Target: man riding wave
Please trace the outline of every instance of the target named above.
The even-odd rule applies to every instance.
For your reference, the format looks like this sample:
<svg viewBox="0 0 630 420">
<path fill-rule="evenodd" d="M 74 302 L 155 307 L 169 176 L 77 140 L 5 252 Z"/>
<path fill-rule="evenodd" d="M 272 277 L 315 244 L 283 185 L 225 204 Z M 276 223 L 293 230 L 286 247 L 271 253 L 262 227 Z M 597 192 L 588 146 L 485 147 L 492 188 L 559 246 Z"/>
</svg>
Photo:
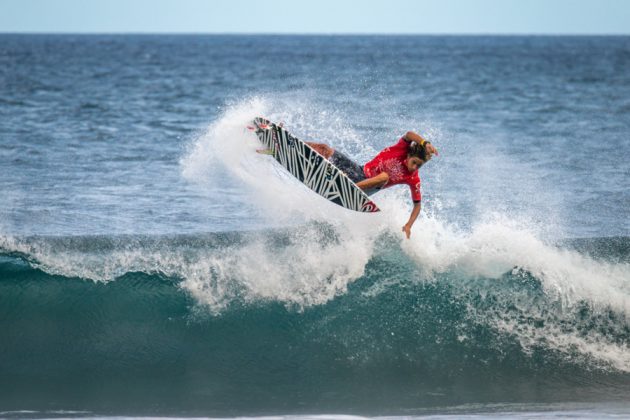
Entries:
<svg viewBox="0 0 630 420">
<path fill-rule="evenodd" d="M 323 143 L 305 142 L 327 159 L 348 176 L 355 184 L 369 195 L 388 187 L 399 184 L 406 184 L 410 186 L 412 200 L 414 204 L 409 220 L 402 228 L 407 238 L 411 237 L 411 229 L 421 210 L 421 181 L 417 171 L 421 166 L 431 159 L 432 155 L 438 153 L 436 148 L 418 134 L 409 130 L 397 143 L 382 150 L 371 160 L 362 166 L 358 164 L 342 153 Z"/>
</svg>

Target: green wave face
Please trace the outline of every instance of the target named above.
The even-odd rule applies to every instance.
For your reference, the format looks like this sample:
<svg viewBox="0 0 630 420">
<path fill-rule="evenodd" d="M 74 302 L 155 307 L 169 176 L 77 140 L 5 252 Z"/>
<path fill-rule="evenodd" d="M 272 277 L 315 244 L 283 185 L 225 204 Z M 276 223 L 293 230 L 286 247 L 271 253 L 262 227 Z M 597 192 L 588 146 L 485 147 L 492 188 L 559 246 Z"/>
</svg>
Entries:
<svg viewBox="0 0 630 420">
<path fill-rule="evenodd" d="M 568 295 L 553 293 L 545 281 L 523 267 L 514 267 L 497 276 L 472 275 L 455 266 L 443 271 L 429 273 L 401 250 L 394 238 L 380 237 L 387 251 L 373 253 L 361 273 L 323 302 L 286 300 L 280 294 L 254 297 L 237 277 L 220 310 L 201 298 L 206 295 L 191 287 L 185 270 L 169 272 L 149 263 L 153 252 L 171 256 L 182 251 L 193 265 L 195 252 L 225 257 L 248 242 L 239 233 L 190 237 L 26 238 L 11 250 L 6 240 L 0 258 L 0 405 L 10 410 L 25 407 L 45 410 L 54 407 L 104 413 L 235 415 L 290 412 L 398 413 L 471 403 L 540 402 L 624 400 L 630 391 L 629 322 L 618 301 L 607 305 L 587 299 L 569 300 Z M 84 264 L 97 254 L 102 262 L 123 249 L 128 259 L 138 251 L 147 265 L 104 280 L 59 274 L 50 266 L 54 252 L 67 263 L 82 255 Z M 595 264 L 619 270 L 628 267 L 628 238 L 575 241 L 564 245 L 564 251 L 587 257 Z M 218 265 L 208 267 L 206 288 L 222 289 L 232 274 L 221 273 Z M 290 234 L 276 231 L 265 233 L 266 241 L 280 251 L 294 245 Z M 331 247 L 339 240 L 327 235 Z"/>
</svg>

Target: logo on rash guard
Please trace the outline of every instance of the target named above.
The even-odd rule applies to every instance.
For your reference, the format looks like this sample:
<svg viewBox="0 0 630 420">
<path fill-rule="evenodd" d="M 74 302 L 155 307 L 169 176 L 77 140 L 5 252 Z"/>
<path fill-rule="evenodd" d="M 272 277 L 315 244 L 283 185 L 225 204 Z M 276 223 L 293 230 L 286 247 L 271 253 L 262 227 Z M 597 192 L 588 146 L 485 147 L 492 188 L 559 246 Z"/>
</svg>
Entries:
<svg viewBox="0 0 630 420">
<path fill-rule="evenodd" d="M 383 171 L 389 175 L 389 183 L 394 183 L 402 181 L 405 177 L 405 171 L 406 169 L 399 160 L 395 159 L 386 159 L 380 165 Z"/>
</svg>

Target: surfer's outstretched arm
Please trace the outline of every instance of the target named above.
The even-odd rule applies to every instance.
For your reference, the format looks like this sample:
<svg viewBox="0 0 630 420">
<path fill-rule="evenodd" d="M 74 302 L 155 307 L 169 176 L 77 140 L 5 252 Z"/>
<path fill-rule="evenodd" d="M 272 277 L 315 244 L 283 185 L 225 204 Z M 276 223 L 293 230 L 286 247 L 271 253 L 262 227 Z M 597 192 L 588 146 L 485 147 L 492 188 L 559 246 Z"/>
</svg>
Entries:
<svg viewBox="0 0 630 420">
<path fill-rule="evenodd" d="M 407 223 L 403 226 L 402 230 L 405 234 L 408 240 L 410 238 L 411 230 L 411 228 L 419 215 L 421 210 L 421 203 L 419 202 L 415 202 L 409 219 Z"/>
</svg>

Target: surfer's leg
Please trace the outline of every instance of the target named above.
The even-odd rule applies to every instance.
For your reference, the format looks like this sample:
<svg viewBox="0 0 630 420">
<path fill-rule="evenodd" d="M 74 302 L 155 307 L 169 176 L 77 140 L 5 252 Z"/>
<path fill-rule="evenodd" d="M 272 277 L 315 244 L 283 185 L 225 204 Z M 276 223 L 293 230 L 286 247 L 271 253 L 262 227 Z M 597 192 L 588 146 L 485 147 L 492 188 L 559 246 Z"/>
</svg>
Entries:
<svg viewBox="0 0 630 420">
<path fill-rule="evenodd" d="M 333 155 L 334 151 L 331 147 L 325 144 L 321 143 L 305 142 L 305 143 L 315 150 L 325 158 L 328 159 Z"/>
<path fill-rule="evenodd" d="M 337 150 L 334 150 L 334 152 L 328 160 L 334 165 L 349 178 L 355 183 L 359 182 L 365 179 L 364 171 L 362 166 L 355 162 L 350 158 Z"/>
<path fill-rule="evenodd" d="M 389 175 L 385 172 L 383 172 L 378 175 L 374 176 L 375 177 L 365 179 L 355 184 L 364 191 L 370 190 L 376 188 L 381 188 L 386 185 L 389 180 Z"/>
</svg>

